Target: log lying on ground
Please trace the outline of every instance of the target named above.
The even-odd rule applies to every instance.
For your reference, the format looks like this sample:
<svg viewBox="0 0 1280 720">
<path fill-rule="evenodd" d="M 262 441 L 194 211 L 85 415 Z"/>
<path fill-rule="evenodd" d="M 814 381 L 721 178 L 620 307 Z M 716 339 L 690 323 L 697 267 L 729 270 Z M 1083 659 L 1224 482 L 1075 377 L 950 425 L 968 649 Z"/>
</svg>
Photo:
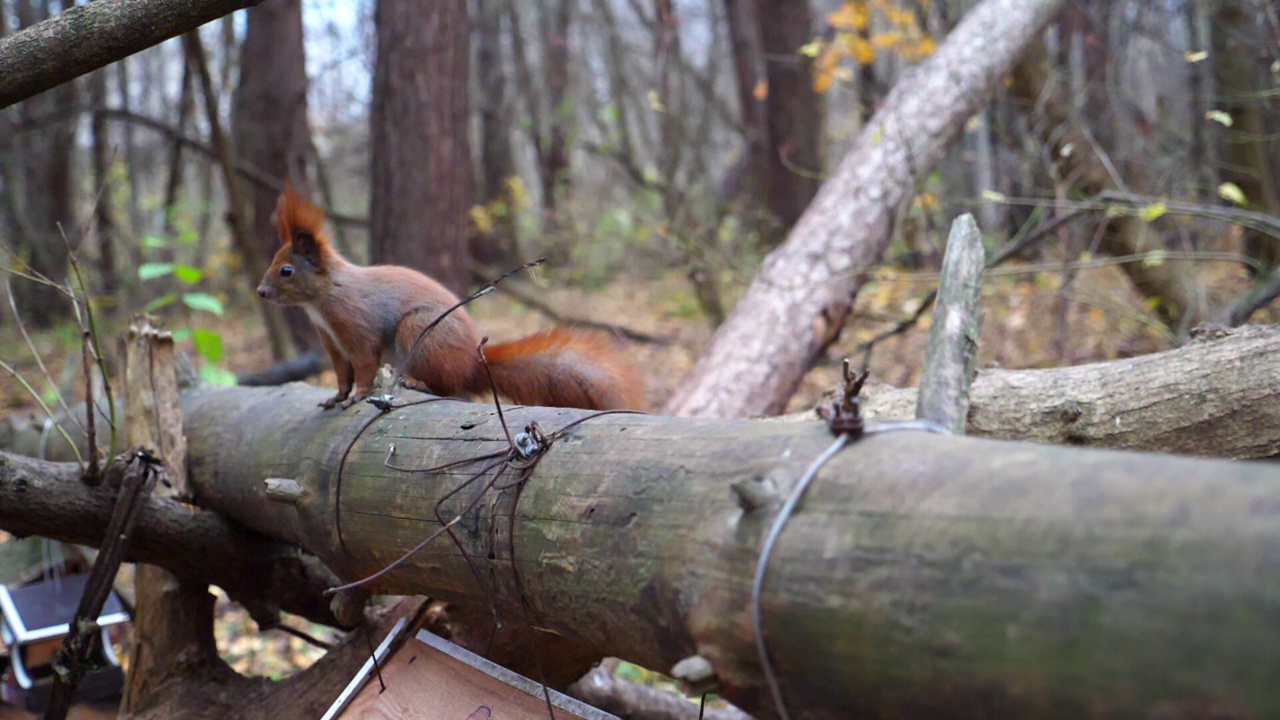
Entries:
<svg viewBox="0 0 1280 720">
<path fill-rule="evenodd" d="M 1211 338 L 1206 337 L 1171 351 L 1115 361 L 1044 370 L 981 370 L 973 382 L 967 432 L 974 436 L 1241 459 L 1271 457 L 1280 450 L 1280 327 L 1246 327 Z M 917 390 L 874 385 L 864 389 L 862 408 L 869 419 L 913 418 Z"/>
<path fill-rule="evenodd" d="M 327 625 L 339 626 L 321 592 L 333 583 L 333 575 L 316 558 L 299 552 L 296 548 L 243 529 L 217 513 L 154 496 L 147 499 L 127 555 L 129 561 L 159 565 L 183 577 L 220 585 L 230 597 L 246 606 L 256 619 L 268 624 L 273 611 L 281 609 Z M 20 536 L 35 535 L 96 547 L 101 544 L 118 492 L 107 485 L 89 486 L 81 481 L 81 470 L 76 464 L 42 461 L 0 452 L 0 529 Z"/>
<path fill-rule="evenodd" d="M 987 718 L 1147 717 L 1196 706 L 1280 717 L 1280 583 L 1280 470 L 1253 465 L 905 433 L 870 436 L 836 455 L 819 475 L 770 560 L 763 603 L 766 636 L 792 712 L 806 717 Z M 832 441 L 821 423 L 686 420 L 617 414 L 588 420 L 554 443 L 524 486 L 494 490 L 464 514 L 479 485 L 455 493 L 476 466 L 421 471 L 506 447 L 495 413 L 487 406 L 448 401 L 401 407 L 383 415 L 367 404 L 342 413 L 316 409 L 325 389 L 290 387 L 193 391 L 185 400 L 193 482 L 203 502 L 250 527 L 313 551 L 349 580 L 375 573 L 441 528 L 435 517 L 464 516 L 454 527 L 466 557 L 444 536 L 377 582 L 379 593 L 417 593 L 494 607 L 507 623 L 523 624 L 522 595 L 533 627 L 661 671 L 695 652 L 711 661 L 726 697 L 749 713 L 771 713 L 753 646 L 748 597 L 761 537 L 774 516 L 777 498 Z M 516 430 L 533 420 L 549 433 L 587 412 L 529 407 L 507 411 Z M 305 489 L 297 505 L 269 501 L 262 479 L 292 477 Z"/>
</svg>

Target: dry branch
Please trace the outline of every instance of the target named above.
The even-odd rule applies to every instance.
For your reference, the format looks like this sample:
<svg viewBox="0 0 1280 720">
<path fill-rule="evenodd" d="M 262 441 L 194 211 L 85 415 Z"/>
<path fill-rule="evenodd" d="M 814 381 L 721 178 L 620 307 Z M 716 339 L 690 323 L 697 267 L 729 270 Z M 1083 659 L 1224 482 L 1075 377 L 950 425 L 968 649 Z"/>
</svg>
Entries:
<svg viewBox="0 0 1280 720">
<path fill-rule="evenodd" d="M 810 717 L 1075 717 L 1104 708 L 1110 716 L 1140 716 L 1192 695 L 1223 707 L 1236 702 L 1263 718 L 1280 712 L 1274 686 L 1280 679 L 1280 596 L 1271 580 L 1280 572 L 1280 472 L 1270 467 L 904 433 L 871 436 L 834 457 L 819 476 L 775 551 L 764 598 L 765 627 L 787 699 Z M 694 652 L 711 660 L 728 699 L 749 712 L 768 712 L 746 613 L 752 567 L 774 506 L 739 505 L 739 499 L 769 494 L 734 491 L 765 484 L 786 491 L 809 461 L 831 442 L 820 423 L 702 421 L 616 414 L 587 421 L 556 442 L 523 488 L 491 493 L 454 526 L 469 561 L 444 537 L 377 582 L 379 593 L 421 593 L 482 607 L 491 596 L 501 617 L 519 623 L 522 593 L 540 634 L 588 643 L 600 652 L 664 670 Z M 315 409 L 323 389 L 294 387 L 197 391 L 185 397 L 193 483 L 204 502 L 255 529 L 311 549 L 349 580 L 374 573 L 441 528 L 433 509 L 475 469 L 424 470 L 507 447 L 491 407 L 450 401 L 402 407 L 383 415 L 367 404 L 341 414 Z M 549 432 L 586 412 L 517 407 L 506 414 L 517 430 L 534 418 Z M 298 506 L 266 499 L 264 477 L 296 478 L 306 489 Z M 442 517 L 453 518 L 473 501 L 474 487 L 442 504 Z"/>
<path fill-rule="evenodd" d="M 338 626 L 321 591 L 333 584 L 333 575 L 314 557 L 240 527 L 219 514 L 167 499 L 149 497 L 141 510 L 139 523 L 129 544 L 128 561 L 160 565 L 182 577 L 208 582 L 223 587 L 231 598 L 247 606 L 255 617 L 265 617 L 276 608 L 322 623 Z M 90 486 L 80 481 L 81 469 L 74 463 L 54 463 L 0 452 L 0 528 L 17 536 L 38 535 L 70 543 L 95 546 L 102 542 L 115 503 L 116 491 L 106 485 Z"/>
<path fill-rule="evenodd" d="M 238 10 L 255 5 L 262 0 L 115 0 L 75 5 L 54 17 L 0 40 L 0 110 L 8 106 Z"/>
<path fill-rule="evenodd" d="M 1280 452 L 1280 370 L 1280 327 L 1246 327 L 1215 337 L 1205 337 L 1171 351 L 1126 359 L 1056 369 L 980 371 L 973 382 L 967 433 L 982 437 L 1239 459 L 1269 457 Z M 862 410 L 873 419 L 911 418 L 916 404 L 916 390 L 871 385 L 863 393 Z"/>
<path fill-rule="evenodd" d="M 713 337 L 712 343 L 666 405 L 669 413 L 697 417 L 740 417 L 780 412 L 816 356 L 837 337 L 849 314 L 854 297 L 890 239 L 894 214 L 916 184 L 945 154 L 966 121 L 987 98 L 1005 72 L 1060 7 L 1063 0 L 984 0 L 951 32 L 937 52 L 899 82 L 823 186 L 782 247 L 770 254 L 734 311 Z"/>
</svg>

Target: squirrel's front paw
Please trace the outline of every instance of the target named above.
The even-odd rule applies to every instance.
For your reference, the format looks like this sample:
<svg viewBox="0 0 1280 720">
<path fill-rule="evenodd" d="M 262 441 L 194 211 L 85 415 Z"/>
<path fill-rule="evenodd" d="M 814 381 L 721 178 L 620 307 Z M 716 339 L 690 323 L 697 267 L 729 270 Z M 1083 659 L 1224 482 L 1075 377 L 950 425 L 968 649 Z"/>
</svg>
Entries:
<svg viewBox="0 0 1280 720">
<path fill-rule="evenodd" d="M 350 391 L 345 392 L 340 392 L 320 403 L 318 405 L 324 409 L 327 410 L 331 409 L 348 398 Z M 348 405 L 343 405 L 344 409 Z"/>
<path fill-rule="evenodd" d="M 358 392 L 351 395 L 344 400 L 341 401 L 341 408 L 345 410 L 354 404 L 363 401 L 372 394 L 368 391 L 364 391 L 362 392 Z"/>
</svg>

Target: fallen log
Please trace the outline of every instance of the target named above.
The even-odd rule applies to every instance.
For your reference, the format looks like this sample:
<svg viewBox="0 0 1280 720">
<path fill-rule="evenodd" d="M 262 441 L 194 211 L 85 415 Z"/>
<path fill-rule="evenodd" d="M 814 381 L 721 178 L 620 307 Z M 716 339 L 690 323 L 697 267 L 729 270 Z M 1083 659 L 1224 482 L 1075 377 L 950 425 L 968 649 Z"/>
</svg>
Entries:
<svg viewBox="0 0 1280 720">
<path fill-rule="evenodd" d="M 869 436 L 835 456 L 820 473 L 770 559 L 762 607 L 766 637 L 792 713 L 806 717 L 1047 718 L 1159 716 L 1190 704 L 1260 717 L 1280 715 L 1280 585 L 1280 471 L 1263 466 L 904 433 Z M 508 447 L 493 408 L 451 400 L 398 407 L 385 414 L 367 404 L 342 413 L 316 409 L 324 389 L 288 386 L 194 391 L 185 396 L 191 479 L 201 502 L 258 531 L 311 550 L 349 581 L 378 572 L 442 528 L 436 516 L 454 521 L 457 543 L 442 536 L 376 582 L 378 593 L 421 594 L 491 607 L 508 623 L 528 623 L 542 636 L 567 638 L 660 671 L 695 653 L 710 660 L 725 696 L 748 713 L 771 714 L 749 628 L 750 582 L 760 543 L 783 494 L 832 439 L 821 423 L 691 420 L 618 414 L 586 420 L 556 440 L 522 486 L 511 472 L 469 511 L 483 484 L 462 485 L 480 468 L 473 464 L 426 471 Z M 514 433 L 535 419 L 548 434 L 589 412 L 515 407 L 506 412 Z M 302 488 L 295 504 L 268 500 L 264 478 L 293 478 Z"/>
<path fill-rule="evenodd" d="M 974 436 L 1240 459 L 1270 457 L 1280 452 L 1280 353 L 1280 328 L 1255 326 L 1215 333 L 1170 351 L 1119 360 L 1061 368 L 1036 370 L 982 370 L 973 381 L 966 433 Z M 873 384 L 864 389 L 862 409 L 870 419 L 914 418 L 917 391 Z"/>
</svg>

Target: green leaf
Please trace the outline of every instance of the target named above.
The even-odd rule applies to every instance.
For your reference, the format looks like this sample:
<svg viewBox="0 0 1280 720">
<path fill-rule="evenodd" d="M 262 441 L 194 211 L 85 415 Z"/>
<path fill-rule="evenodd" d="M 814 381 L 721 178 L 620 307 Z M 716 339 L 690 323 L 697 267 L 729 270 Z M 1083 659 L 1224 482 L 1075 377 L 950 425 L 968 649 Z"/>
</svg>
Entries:
<svg viewBox="0 0 1280 720">
<path fill-rule="evenodd" d="M 1139 215 L 1140 219 L 1148 224 L 1163 216 L 1167 213 L 1167 205 L 1163 202 L 1157 202 L 1145 206 L 1140 210 Z"/>
<path fill-rule="evenodd" d="M 141 247 L 149 249 L 161 249 L 167 247 L 168 244 L 164 238 L 154 235 L 145 235 L 141 241 Z"/>
<path fill-rule="evenodd" d="M 174 303 L 178 298 L 176 294 L 171 293 L 163 296 L 152 301 L 143 307 L 140 312 L 144 313 L 150 313 Z"/>
<path fill-rule="evenodd" d="M 218 315 L 222 315 L 224 311 L 224 305 L 215 297 L 207 293 L 189 293 L 182 296 L 182 302 L 188 307 L 194 310 L 209 312 Z"/>
<path fill-rule="evenodd" d="M 178 236 L 177 241 L 182 244 L 194 244 L 200 236 L 194 228 L 186 228 L 181 230 Z"/>
<path fill-rule="evenodd" d="M 236 378 L 235 374 L 227 370 L 211 365 L 206 365 L 200 368 L 200 375 L 201 379 L 210 384 L 228 386 L 232 386 L 236 385 Z"/>
<path fill-rule="evenodd" d="M 223 342 L 220 334 L 215 331 L 201 328 L 194 331 L 192 338 L 196 349 L 200 356 L 210 363 L 216 363 L 220 361 L 224 354 Z"/>
<path fill-rule="evenodd" d="M 188 328 L 183 328 L 172 331 L 172 336 L 175 341 L 183 341 L 192 337 L 193 331 Z"/>
<path fill-rule="evenodd" d="M 170 263 L 144 263 L 138 267 L 137 273 L 139 278 L 144 281 L 150 280 L 168 275 L 174 272 L 174 264 Z"/>
<path fill-rule="evenodd" d="M 179 264 L 174 267 L 174 275 L 183 283 L 189 285 L 194 285 L 200 282 L 203 278 L 203 272 L 198 268 L 189 265 Z"/>
</svg>

